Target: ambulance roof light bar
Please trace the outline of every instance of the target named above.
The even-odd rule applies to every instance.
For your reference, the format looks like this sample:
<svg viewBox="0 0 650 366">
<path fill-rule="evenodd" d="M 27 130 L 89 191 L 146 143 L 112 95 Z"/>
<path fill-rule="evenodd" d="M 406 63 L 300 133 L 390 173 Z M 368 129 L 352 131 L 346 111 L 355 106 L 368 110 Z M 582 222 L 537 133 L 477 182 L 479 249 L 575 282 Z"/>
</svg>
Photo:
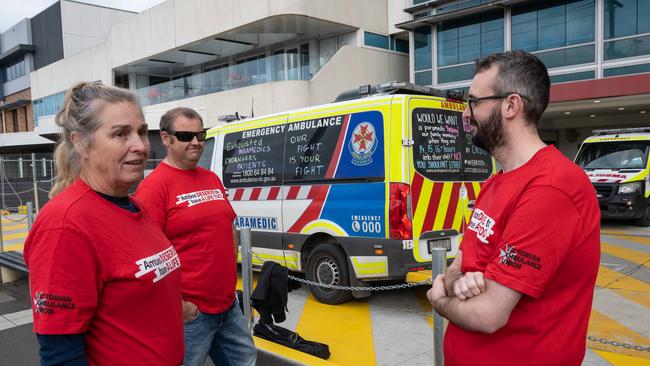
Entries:
<svg viewBox="0 0 650 366">
<path fill-rule="evenodd" d="M 368 84 L 359 86 L 358 88 L 345 91 L 338 95 L 334 102 L 338 102 L 357 99 L 374 95 L 391 94 L 401 94 L 424 95 L 440 97 L 452 100 L 461 101 L 465 99 L 465 92 L 458 90 L 441 90 L 406 82 L 401 82 L 393 81 L 377 85 L 372 85 Z"/>
<path fill-rule="evenodd" d="M 631 133 L 650 132 L 650 127 L 640 127 L 636 128 L 626 128 L 608 129 L 604 129 L 594 130 L 591 132 L 595 135 L 614 134 L 627 133 Z"/>
</svg>

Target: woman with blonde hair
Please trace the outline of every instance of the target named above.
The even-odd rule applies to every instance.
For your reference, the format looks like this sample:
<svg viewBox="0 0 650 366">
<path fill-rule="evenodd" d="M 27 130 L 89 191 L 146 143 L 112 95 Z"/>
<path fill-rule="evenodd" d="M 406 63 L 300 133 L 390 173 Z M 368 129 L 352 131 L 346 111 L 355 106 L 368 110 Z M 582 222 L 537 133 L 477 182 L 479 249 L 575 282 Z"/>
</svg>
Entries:
<svg viewBox="0 0 650 366">
<path fill-rule="evenodd" d="M 56 116 L 56 124 L 62 128 L 62 135 L 55 152 L 57 175 L 50 200 L 41 211 L 26 241 L 24 255 L 30 274 L 30 290 L 33 301 L 34 329 L 40 345 L 41 365 L 181 365 L 184 353 L 182 317 L 180 295 L 180 263 L 174 248 L 138 202 L 128 196 L 129 189 L 142 178 L 149 151 L 146 123 L 136 95 L 126 90 L 94 83 L 81 82 L 66 92 L 63 108 Z"/>
</svg>

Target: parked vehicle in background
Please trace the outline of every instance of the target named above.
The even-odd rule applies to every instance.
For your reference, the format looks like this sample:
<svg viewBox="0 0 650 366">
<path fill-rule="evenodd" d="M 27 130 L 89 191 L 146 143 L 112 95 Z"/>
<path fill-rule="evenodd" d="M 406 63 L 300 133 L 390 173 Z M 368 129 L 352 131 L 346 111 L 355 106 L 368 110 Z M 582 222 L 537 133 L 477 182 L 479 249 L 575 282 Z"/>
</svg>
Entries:
<svg viewBox="0 0 650 366">
<path fill-rule="evenodd" d="M 648 158 L 650 153 L 650 127 L 636 128 L 597 130 L 593 131 L 594 135 L 584 140 L 577 154 L 575 162 L 583 168 L 589 177 L 595 188 L 600 205 L 602 218 L 632 220 L 640 226 L 650 226 L 650 167 Z"/>
<path fill-rule="evenodd" d="M 451 259 L 457 254 L 460 234 L 483 181 L 493 173 L 493 160 L 486 152 L 471 145 L 470 124 L 464 125 L 460 116 L 466 105 L 459 101 L 463 95 L 404 83 L 389 83 L 379 86 L 366 86 L 340 95 L 334 103 L 230 123 L 209 129 L 206 151 L 213 159 L 204 163 L 221 177 L 237 215 L 237 226 L 252 228 L 253 264 L 259 266 L 266 261 L 275 261 L 294 271 L 305 273 L 307 279 L 333 285 L 367 286 L 370 281 L 395 280 L 416 281 L 414 274 L 431 269 L 431 246 L 445 246 Z M 369 295 L 368 291 L 334 290 L 312 286 L 312 294 L 321 302 L 334 304 Z"/>
</svg>

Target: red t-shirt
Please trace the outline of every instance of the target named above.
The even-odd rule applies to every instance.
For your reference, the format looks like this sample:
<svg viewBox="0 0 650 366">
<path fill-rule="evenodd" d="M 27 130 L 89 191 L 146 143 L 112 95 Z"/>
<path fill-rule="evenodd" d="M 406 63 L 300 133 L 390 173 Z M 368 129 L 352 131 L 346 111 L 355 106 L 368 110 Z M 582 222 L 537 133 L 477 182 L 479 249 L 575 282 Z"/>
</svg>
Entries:
<svg viewBox="0 0 650 366">
<path fill-rule="evenodd" d="M 175 247 L 183 265 L 181 272 L 181 290 L 183 299 L 196 304 L 201 312 L 215 314 L 227 310 L 234 302 L 236 280 L 236 261 L 233 245 L 232 225 L 236 216 L 226 196 L 225 189 L 216 174 L 201 167 L 191 170 L 181 170 L 162 162 L 154 171 L 145 178 L 136 191 L 135 197 L 141 201 Z"/>
<path fill-rule="evenodd" d="M 180 262 L 173 247 L 146 212 L 132 213 L 102 198 L 79 178 L 75 183 L 48 202 L 40 213 L 26 240 L 24 255 L 29 270 L 30 290 L 33 301 L 34 331 L 40 334 L 74 334 L 85 333 L 86 357 L 91 365 L 182 365 L 184 352 L 182 312 L 180 298 Z"/>
<path fill-rule="evenodd" d="M 600 211 L 594 190 L 585 173 L 553 147 L 549 146 L 541 150 L 526 164 L 508 173 L 499 173 L 488 180 L 482 188 L 462 242 L 462 272 L 481 271 L 488 278 L 523 294 L 505 326 L 493 334 L 469 332 L 449 323 L 444 341 L 445 365 L 580 365 L 585 353 L 587 329 L 600 256 L 599 220 Z"/>
</svg>

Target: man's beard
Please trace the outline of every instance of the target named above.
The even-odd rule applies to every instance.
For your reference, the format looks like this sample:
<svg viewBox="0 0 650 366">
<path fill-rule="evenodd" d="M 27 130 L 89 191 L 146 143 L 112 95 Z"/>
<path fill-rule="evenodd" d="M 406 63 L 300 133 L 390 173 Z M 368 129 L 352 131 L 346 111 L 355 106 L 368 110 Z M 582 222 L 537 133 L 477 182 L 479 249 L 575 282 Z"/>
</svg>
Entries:
<svg viewBox="0 0 650 366">
<path fill-rule="evenodd" d="M 504 145 L 505 139 L 500 108 L 495 108 L 486 122 L 480 124 L 474 119 L 469 122 L 476 127 L 476 131 L 472 136 L 472 143 L 477 147 L 487 151 L 491 156 L 496 149 Z"/>
</svg>

